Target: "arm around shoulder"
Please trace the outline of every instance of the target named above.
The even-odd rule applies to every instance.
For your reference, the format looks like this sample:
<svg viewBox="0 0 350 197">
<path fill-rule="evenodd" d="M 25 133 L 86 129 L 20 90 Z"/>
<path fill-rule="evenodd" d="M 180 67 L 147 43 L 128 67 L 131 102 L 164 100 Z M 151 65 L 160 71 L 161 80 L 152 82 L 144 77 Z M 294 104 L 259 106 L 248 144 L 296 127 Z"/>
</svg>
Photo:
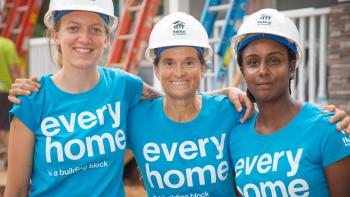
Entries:
<svg viewBox="0 0 350 197">
<path fill-rule="evenodd" d="M 163 96 L 163 93 L 143 82 L 142 94 L 141 99 L 153 99 L 158 97 Z"/>
<path fill-rule="evenodd" d="M 15 116 L 12 119 L 11 124 L 9 141 L 8 154 L 8 161 L 7 184 L 5 190 L 4 197 L 13 197 L 28 196 L 32 166 L 35 138 L 34 134 Z"/>
</svg>

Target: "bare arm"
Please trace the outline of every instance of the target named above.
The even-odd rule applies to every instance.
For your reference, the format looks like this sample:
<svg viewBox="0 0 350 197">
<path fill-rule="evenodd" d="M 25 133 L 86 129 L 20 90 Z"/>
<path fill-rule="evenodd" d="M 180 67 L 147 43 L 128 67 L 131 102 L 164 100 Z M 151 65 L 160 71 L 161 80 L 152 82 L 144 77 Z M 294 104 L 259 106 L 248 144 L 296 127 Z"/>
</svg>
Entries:
<svg viewBox="0 0 350 197">
<path fill-rule="evenodd" d="M 154 88 L 143 82 L 143 86 L 141 99 L 153 99 L 164 95 L 163 93 L 159 91 Z"/>
<path fill-rule="evenodd" d="M 21 77 L 19 68 L 18 68 L 16 64 L 13 64 L 9 66 L 12 79 L 13 79 L 13 81 L 16 79 Z"/>
<path fill-rule="evenodd" d="M 8 160 L 7 183 L 4 195 L 6 197 L 15 197 L 28 196 L 29 186 L 32 167 L 33 155 L 35 139 L 34 135 L 18 118 L 14 117 L 12 120 L 11 124 L 9 140 L 8 155 Z"/>
<path fill-rule="evenodd" d="M 350 156 L 348 156 L 348 157 L 336 162 L 336 163 L 332 164 L 324 169 L 328 184 L 330 193 L 330 196 L 343 197 L 349 197 L 350 195 L 350 189 L 349 185 L 350 175 Z"/>
<path fill-rule="evenodd" d="M 38 92 L 41 87 L 41 86 L 37 81 L 37 79 L 38 78 L 34 77 L 30 79 L 24 78 L 19 78 L 15 80 L 15 83 L 13 83 L 9 92 L 9 98 L 8 96 L 9 101 L 10 101 L 15 104 L 19 104 L 20 100 L 15 97 L 18 96 L 26 96 L 30 95 L 31 92 Z M 141 99 L 153 99 L 163 95 L 163 93 L 143 82 L 142 94 Z"/>
<path fill-rule="evenodd" d="M 252 103 L 243 91 L 238 88 L 232 87 L 228 87 L 226 88 L 220 89 L 207 92 L 207 93 L 211 95 L 215 94 L 219 94 L 226 95 L 230 100 L 237 110 L 239 112 L 241 112 L 243 108 L 242 105 L 246 106 L 246 111 L 243 118 L 240 119 L 241 124 L 242 123 L 244 122 L 251 117 L 252 117 L 255 112 L 255 109 Z"/>
</svg>

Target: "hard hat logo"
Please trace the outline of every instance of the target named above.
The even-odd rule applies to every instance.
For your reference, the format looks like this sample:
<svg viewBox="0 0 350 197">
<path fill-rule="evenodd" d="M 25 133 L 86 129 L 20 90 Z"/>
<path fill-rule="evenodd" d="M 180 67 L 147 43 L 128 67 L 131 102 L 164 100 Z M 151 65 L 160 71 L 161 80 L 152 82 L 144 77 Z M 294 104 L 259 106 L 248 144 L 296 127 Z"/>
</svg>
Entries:
<svg viewBox="0 0 350 197">
<path fill-rule="evenodd" d="M 178 46 L 191 46 L 197 48 L 204 48 L 203 58 L 207 61 L 211 60 L 213 52 L 209 42 L 208 36 L 206 31 L 202 24 L 196 19 L 194 17 L 182 12 L 175 12 L 166 16 L 159 21 L 153 28 L 149 38 L 149 44 L 145 52 L 145 56 L 151 61 L 158 57 L 157 52 L 159 48 Z"/>
<path fill-rule="evenodd" d="M 173 28 L 174 28 L 173 31 L 173 35 L 186 35 L 186 32 L 184 28 L 185 28 L 185 23 L 181 21 L 177 21 L 172 24 L 174 25 Z"/>
<path fill-rule="evenodd" d="M 258 18 L 261 20 L 258 20 L 258 25 L 271 25 L 271 16 L 264 14 L 263 14 Z"/>
<path fill-rule="evenodd" d="M 277 10 L 269 8 L 267 8 L 258 11 L 246 17 L 245 18 L 236 35 L 232 39 L 231 45 L 232 49 L 232 53 L 234 58 L 235 64 L 238 65 L 237 59 L 238 55 L 238 47 L 242 48 L 242 42 L 246 40 L 251 39 L 253 35 L 265 35 L 262 37 L 266 38 L 273 39 L 277 37 L 281 37 L 283 41 L 283 44 L 293 51 L 296 55 L 296 67 L 301 63 L 303 55 L 303 49 L 298 30 L 292 20 L 282 13 Z M 280 38 L 278 40 L 282 42 Z"/>
</svg>

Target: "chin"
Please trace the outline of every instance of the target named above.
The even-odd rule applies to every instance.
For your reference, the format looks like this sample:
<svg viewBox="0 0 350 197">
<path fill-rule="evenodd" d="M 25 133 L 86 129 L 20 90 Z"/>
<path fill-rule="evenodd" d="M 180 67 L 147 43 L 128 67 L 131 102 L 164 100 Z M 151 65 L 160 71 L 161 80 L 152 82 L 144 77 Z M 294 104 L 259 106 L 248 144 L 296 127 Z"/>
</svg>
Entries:
<svg viewBox="0 0 350 197">
<path fill-rule="evenodd" d="M 87 61 L 78 61 L 80 62 L 76 62 L 72 63 L 73 66 L 77 68 L 86 69 L 84 68 L 89 68 L 97 66 L 97 62 Z"/>
<path fill-rule="evenodd" d="M 165 94 L 174 99 L 186 99 L 190 98 L 195 95 L 196 95 L 196 92 L 192 93 L 167 93 Z"/>
</svg>

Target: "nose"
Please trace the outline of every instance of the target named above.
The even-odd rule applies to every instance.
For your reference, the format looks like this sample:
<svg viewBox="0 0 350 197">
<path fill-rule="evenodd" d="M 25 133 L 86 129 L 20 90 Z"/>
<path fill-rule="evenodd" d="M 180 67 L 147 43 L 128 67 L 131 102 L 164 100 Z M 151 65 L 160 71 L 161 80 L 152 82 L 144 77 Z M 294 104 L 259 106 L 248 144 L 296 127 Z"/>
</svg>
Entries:
<svg viewBox="0 0 350 197">
<path fill-rule="evenodd" d="M 182 77 L 184 74 L 184 70 L 182 65 L 180 64 L 176 64 L 175 68 L 174 69 L 174 76 L 178 77 Z"/>
<path fill-rule="evenodd" d="M 79 39 L 78 37 L 80 43 L 85 44 L 89 44 L 91 41 L 91 36 L 88 31 L 84 31 L 79 35 Z"/>
<path fill-rule="evenodd" d="M 268 75 L 269 71 L 268 67 L 266 63 L 262 62 L 260 66 L 259 67 L 259 76 L 263 77 L 264 76 Z"/>
</svg>

